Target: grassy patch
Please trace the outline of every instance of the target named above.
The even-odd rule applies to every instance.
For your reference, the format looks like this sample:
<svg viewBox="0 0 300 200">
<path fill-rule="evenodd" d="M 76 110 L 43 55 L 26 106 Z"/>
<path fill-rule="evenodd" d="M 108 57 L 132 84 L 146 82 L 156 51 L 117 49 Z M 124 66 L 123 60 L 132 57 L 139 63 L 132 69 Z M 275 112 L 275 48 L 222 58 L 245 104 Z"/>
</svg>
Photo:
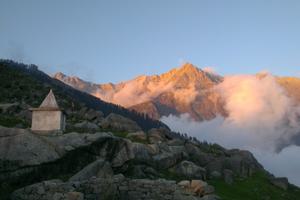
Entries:
<svg viewBox="0 0 300 200">
<path fill-rule="evenodd" d="M 263 172 L 259 172 L 249 178 L 242 180 L 237 180 L 231 185 L 226 184 L 223 180 L 212 180 L 208 182 L 215 187 L 218 195 L 224 200 L 300 200 L 300 189 L 292 186 L 286 191 L 283 190 L 271 184 L 270 183 L 267 177 Z"/>
<path fill-rule="evenodd" d="M 19 124 L 20 125 L 21 125 L 25 128 L 30 127 L 30 124 L 26 121 L 23 119 L 13 116 L 4 116 L 0 115 L 0 125 L 7 127 L 14 127 Z"/>
<path fill-rule="evenodd" d="M 1 199 L 9 199 L 10 194 L 16 189 L 12 187 L 8 184 L 6 183 L 1 183 L 0 186 L 0 195 Z"/>
<path fill-rule="evenodd" d="M 128 138 L 133 142 L 145 144 L 147 144 L 150 143 L 146 140 L 140 138 L 134 137 L 130 137 L 132 138 Z"/>
<path fill-rule="evenodd" d="M 116 137 L 126 138 L 128 134 L 128 132 L 120 131 L 109 131 L 113 133 L 113 135 L 118 136 Z"/>
<path fill-rule="evenodd" d="M 73 132 L 82 133 L 93 133 L 100 132 L 103 130 L 99 129 L 91 129 L 83 128 L 71 127 L 67 127 L 64 133 L 66 133 L 64 134 Z"/>
</svg>

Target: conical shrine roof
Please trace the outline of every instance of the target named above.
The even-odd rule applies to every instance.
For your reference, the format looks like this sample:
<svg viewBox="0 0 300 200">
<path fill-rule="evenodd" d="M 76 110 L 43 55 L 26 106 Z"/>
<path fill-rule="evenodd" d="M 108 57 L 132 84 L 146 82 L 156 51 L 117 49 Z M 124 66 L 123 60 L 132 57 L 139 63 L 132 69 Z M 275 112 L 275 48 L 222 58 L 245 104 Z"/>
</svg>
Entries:
<svg viewBox="0 0 300 200">
<path fill-rule="evenodd" d="M 40 108 L 32 108 L 31 110 L 35 111 L 38 110 L 50 111 L 53 110 L 60 110 L 59 106 L 58 105 L 55 97 L 53 93 L 52 89 L 51 89 L 46 97 L 43 101 L 42 104 L 38 107 Z"/>
<path fill-rule="evenodd" d="M 47 96 L 42 103 L 39 108 L 54 108 L 59 109 L 59 107 L 57 103 L 56 99 L 53 93 L 52 89 L 51 89 Z"/>
</svg>

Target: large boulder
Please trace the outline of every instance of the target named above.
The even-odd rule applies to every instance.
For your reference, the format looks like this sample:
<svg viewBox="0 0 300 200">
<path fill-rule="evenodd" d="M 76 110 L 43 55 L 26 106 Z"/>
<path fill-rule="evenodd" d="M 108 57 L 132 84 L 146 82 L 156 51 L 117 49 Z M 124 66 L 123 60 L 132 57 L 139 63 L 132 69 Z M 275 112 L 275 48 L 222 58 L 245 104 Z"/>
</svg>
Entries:
<svg viewBox="0 0 300 200">
<path fill-rule="evenodd" d="M 191 186 L 190 186 L 193 192 L 199 195 L 201 195 L 205 193 L 205 187 L 208 186 L 207 182 L 200 180 L 192 180 L 191 182 Z"/>
<path fill-rule="evenodd" d="M 250 151 L 233 149 L 228 151 L 229 156 L 227 156 L 224 162 L 224 168 L 232 170 L 235 174 L 239 174 L 238 175 L 243 177 L 247 177 L 251 176 L 254 172 L 258 171 L 263 170 L 262 164 L 261 166 Z"/>
<path fill-rule="evenodd" d="M 139 141 L 143 141 L 144 143 L 147 139 L 147 134 L 146 136 L 145 132 L 141 131 L 137 131 L 137 132 L 128 133 L 126 137 L 132 140 Z"/>
<path fill-rule="evenodd" d="M 129 160 L 134 159 L 133 142 L 116 137 L 108 133 L 100 132 L 92 134 L 80 133 L 72 133 L 56 136 L 52 135 L 46 136 L 42 136 L 31 133 L 29 130 L 4 128 L 2 126 L 0 129 L 0 192 L 8 185 L 23 185 L 47 179 L 55 178 L 59 176 L 68 176 L 80 170 L 90 163 L 100 158 L 108 161 L 112 163 L 112 167 L 120 167 Z"/>
<path fill-rule="evenodd" d="M 167 169 L 174 166 L 175 165 L 184 159 L 184 157 L 182 153 L 181 153 L 163 152 L 157 155 L 153 156 L 153 160 L 157 168 L 162 169 Z"/>
<path fill-rule="evenodd" d="M 96 111 L 92 109 L 89 109 L 88 111 L 84 113 L 84 118 L 88 120 L 89 121 L 99 122 L 103 120 L 103 116 L 104 116 L 102 112 L 100 111 Z"/>
<path fill-rule="evenodd" d="M 249 151 L 246 151 L 234 149 L 232 150 L 227 151 L 227 155 L 215 156 L 210 160 L 206 166 L 206 168 L 209 174 L 210 174 L 215 171 L 218 172 L 222 173 L 224 169 L 226 169 L 230 170 L 236 175 L 243 177 L 248 177 L 252 175 L 255 172 L 263 170 L 263 168 Z"/>
<path fill-rule="evenodd" d="M 134 159 L 135 155 L 134 154 L 133 148 L 133 144 L 131 141 L 127 140 L 123 140 L 116 144 L 113 154 L 109 155 L 110 154 L 105 154 L 109 157 L 106 157 L 111 160 L 112 167 L 120 167 L 125 163 L 130 160 Z M 109 153 L 110 151 L 110 149 L 105 148 L 105 151 Z"/>
<path fill-rule="evenodd" d="M 68 192 L 66 195 L 67 200 L 84 200 L 84 194 L 83 194 L 80 192 Z"/>
<path fill-rule="evenodd" d="M 168 146 L 166 142 L 162 142 L 164 143 L 157 143 L 148 145 L 148 147 L 152 147 L 155 153 L 152 156 L 154 162 L 153 163 L 157 168 L 162 169 L 167 169 L 173 167 L 180 162 L 188 158 L 186 157 L 188 156 L 185 151 L 184 146 Z"/>
<path fill-rule="evenodd" d="M 40 136 L 32 134 L 28 130 L 22 129 L 8 128 L 0 127 L 0 181 L 1 179 L 1 174 L 7 171 L 11 171 L 28 166 L 41 165 L 39 164 L 50 162 L 59 158 L 60 158 L 59 152 L 57 152 L 54 146 L 42 140 Z"/>
<path fill-rule="evenodd" d="M 226 183 L 230 185 L 232 184 L 234 180 L 233 173 L 232 171 L 228 169 L 224 169 L 223 174 L 224 179 L 225 183 Z"/>
<path fill-rule="evenodd" d="M 193 162 L 200 166 L 205 166 L 209 163 L 214 160 L 214 156 L 208 153 L 203 152 L 198 146 L 190 142 L 187 142 L 184 146 L 186 151 L 190 158 Z"/>
<path fill-rule="evenodd" d="M 154 169 L 153 168 L 146 165 L 133 165 L 130 170 L 131 174 L 129 175 L 134 178 L 149 178 L 154 179 L 154 178 L 159 176 L 159 173 Z"/>
<path fill-rule="evenodd" d="M 289 185 L 288 179 L 284 177 L 280 177 L 282 178 L 270 178 L 270 182 L 274 185 L 284 190 L 287 190 Z"/>
<path fill-rule="evenodd" d="M 5 137 L 20 135 L 22 134 L 29 133 L 29 130 L 25 129 L 15 128 L 9 128 L 1 126 L 0 127 L 0 138 Z"/>
<path fill-rule="evenodd" d="M 164 142 L 170 140 L 171 138 L 169 134 L 169 130 L 168 130 L 165 128 L 154 128 L 150 130 L 149 129 L 148 134 L 149 142 L 151 143 L 155 143 Z"/>
<path fill-rule="evenodd" d="M 196 165 L 193 162 L 187 161 L 186 160 L 181 162 L 171 169 L 177 174 L 177 175 L 185 177 L 189 179 L 193 179 L 192 178 L 205 180 L 206 178 L 206 170 L 203 168 Z"/>
<path fill-rule="evenodd" d="M 79 129 L 88 130 L 95 130 L 99 129 L 99 126 L 94 123 L 86 121 L 82 121 L 84 122 L 81 122 L 74 124 L 74 127 Z"/>
<path fill-rule="evenodd" d="M 185 141 L 181 139 L 178 139 L 174 138 L 176 139 L 172 139 L 168 141 L 167 140 L 167 144 L 170 146 L 184 146 L 185 142 Z"/>
<path fill-rule="evenodd" d="M 117 114 L 111 113 L 100 123 L 100 126 L 105 129 L 110 129 L 115 131 L 119 131 L 134 132 L 141 131 L 141 129 L 137 124 L 136 122 L 130 119 L 129 119 Z"/>
<path fill-rule="evenodd" d="M 216 171 L 212 171 L 211 173 L 210 171 L 209 177 L 212 179 L 220 179 L 222 176 L 221 172 Z"/>
<path fill-rule="evenodd" d="M 152 159 L 151 154 L 152 156 L 152 149 L 147 145 L 139 143 L 132 143 L 131 142 L 130 147 L 134 156 L 134 158 L 137 162 L 146 163 L 150 164 L 151 166 Z"/>
<path fill-rule="evenodd" d="M 215 159 L 211 161 L 205 166 L 207 167 L 205 167 L 209 174 L 211 174 L 213 172 L 217 172 L 222 173 L 224 168 L 224 166 L 226 163 L 226 158 L 222 157 L 218 157 L 220 158 L 213 158 Z"/>
<path fill-rule="evenodd" d="M 215 191 L 214 187 L 210 185 L 208 185 L 208 183 L 202 180 L 195 180 L 187 181 L 189 180 L 184 180 L 177 183 L 177 184 L 185 194 L 191 194 L 191 195 L 203 197 L 208 195 L 212 195 Z"/>
<path fill-rule="evenodd" d="M 82 107 L 78 112 L 74 113 L 80 117 L 78 118 L 84 119 L 91 122 L 98 123 L 102 121 L 104 116 L 104 115 L 101 111 L 87 108 L 88 107 L 82 106 Z M 69 114 L 71 114 L 70 112 Z"/>
<path fill-rule="evenodd" d="M 89 179 L 92 177 L 103 178 L 109 178 L 113 176 L 113 171 L 109 163 L 103 160 L 97 160 L 92 163 L 83 168 L 83 169 L 74 175 L 68 180 L 71 181 L 81 181 Z"/>
<path fill-rule="evenodd" d="M 102 132 L 97 132 L 93 134 L 70 132 L 72 133 L 65 134 L 55 137 L 50 137 L 52 136 L 46 137 L 41 137 L 42 140 L 56 147 L 56 149 L 62 153 L 66 153 L 66 152 L 75 150 L 75 149 L 83 147 L 87 147 L 97 142 L 104 141 L 110 142 L 108 141 L 114 140 L 114 136 L 110 133 Z"/>
</svg>

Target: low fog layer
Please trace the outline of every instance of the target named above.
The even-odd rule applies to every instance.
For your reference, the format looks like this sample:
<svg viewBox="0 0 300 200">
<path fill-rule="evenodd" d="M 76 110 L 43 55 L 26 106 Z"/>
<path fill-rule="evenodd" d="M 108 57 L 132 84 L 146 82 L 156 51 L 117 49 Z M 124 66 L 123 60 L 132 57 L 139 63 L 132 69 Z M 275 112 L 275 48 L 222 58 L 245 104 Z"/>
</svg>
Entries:
<svg viewBox="0 0 300 200">
<path fill-rule="evenodd" d="M 300 162 L 297 155 L 300 155 L 300 147 L 296 146 L 297 142 L 296 138 L 299 138 L 300 126 L 299 119 L 300 113 L 300 109 L 287 95 L 282 87 L 278 85 L 274 77 L 265 73 L 264 75 L 246 75 L 225 77 L 224 81 L 216 87 L 216 91 L 220 92 L 225 101 L 225 107 L 228 112 L 228 117 L 224 119 L 223 117 L 218 117 L 210 121 L 200 122 L 193 121 L 186 113 L 180 116 L 173 116 L 163 117 L 162 121 L 169 125 L 172 130 L 186 133 L 199 139 L 218 143 L 228 148 L 238 148 L 247 149 L 253 152 L 260 162 L 269 170 L 277 176 L 287 176 L 291 182 L 300 185 Z"/>
</svg>

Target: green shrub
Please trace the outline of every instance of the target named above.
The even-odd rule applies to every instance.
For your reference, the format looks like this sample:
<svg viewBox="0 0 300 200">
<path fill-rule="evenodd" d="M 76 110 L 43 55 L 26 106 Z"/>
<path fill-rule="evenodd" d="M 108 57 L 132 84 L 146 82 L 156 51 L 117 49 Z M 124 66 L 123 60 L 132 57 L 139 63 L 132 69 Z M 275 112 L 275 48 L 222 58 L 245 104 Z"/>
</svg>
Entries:
<svg viewBox="0 0 300 200">
<path fill-rule="evenodd" d="M 1 126 L 10 127 L 15 127 L 17 125 L 22 125 L 23 128 L 27 128 L 31 126 L 30 125 L 28 122 L 23 119 L 17 117 L 11 116 L 4 116 L 0 115 L 0 124 Z"/>
<path fill-rule="evenodd" d="M 297 188 L 292 186 L 286 191 L 283 190 L 271 184 L 268 179 L 267 175 L 263 172 L 258 172 L 251 177 L 241 180 L 237 180 L 231 185 L 226 184 L 223 180 L 212 180 L 208 182 L 214 186 L 218 195 L 224 200 L 267 200 L 265 199 L 274 200 L 296 200 L 300 199 L 300 190 Z"/>
</svg>

